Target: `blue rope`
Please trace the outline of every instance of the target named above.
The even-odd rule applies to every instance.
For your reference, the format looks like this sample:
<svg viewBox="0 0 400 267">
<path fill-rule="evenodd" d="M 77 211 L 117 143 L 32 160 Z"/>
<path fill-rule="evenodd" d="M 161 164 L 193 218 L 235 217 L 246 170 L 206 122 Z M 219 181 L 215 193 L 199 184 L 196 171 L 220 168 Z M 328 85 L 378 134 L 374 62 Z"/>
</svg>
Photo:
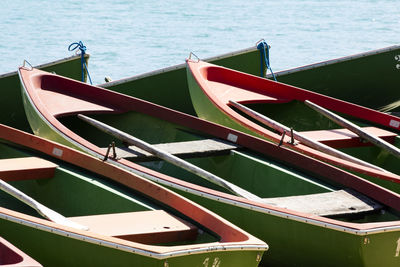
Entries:
<svg viewBox="0 0 400 267">
<path fill-rule="evenodd" d="M 92 81 L 88 70 L 87 67 L 84 55 L 85 55 L 86 48 L 87 47 L 83 45 L 82 41 L 78 41 L 80 42 L 75 42 L 69 45 L 68 50 L 71 51 L 78 49 L 81 51 L 81 67 L 82 77 L 81 79 L 83 83 L 84 81 L 84 71 L 85 69 L 91 85 L 92 83 Z"/>
<path fill-rule="evenodd" d="M 274 74 L 270 65 L 269 52 L 269 47 L 265 40 L 263 40 L 257 45 L 257 49 L 260 50 L 261 66 L 261 77 L 264 77 L 263 68 L 263 61 L 265 61 L 265 65 L 267 70 L 269 69 L 275 81 L 277 81 L 277 80 Z"/>
</svg>

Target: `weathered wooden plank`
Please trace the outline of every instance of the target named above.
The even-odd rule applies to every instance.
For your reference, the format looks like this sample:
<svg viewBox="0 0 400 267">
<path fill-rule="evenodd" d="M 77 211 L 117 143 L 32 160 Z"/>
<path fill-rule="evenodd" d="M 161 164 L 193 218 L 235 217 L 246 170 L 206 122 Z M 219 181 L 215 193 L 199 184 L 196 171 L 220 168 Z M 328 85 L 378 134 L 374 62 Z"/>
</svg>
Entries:
<svg viewBox="0 0 400 267">
<path fill-rule="evenodd" d="M 240 148 L 238 145 L 220 140 L 214 139 L 203 139 L 205 140 L 200 140 L 180 142 L 176 142 L 159 144 L 155 144 L 154 147 L 164 151 L 181 158 L 185 158 L 202 157 L 213 155 L 219 155 L 228 154 L 232 150 Z M 139 161 L 150 160 L 157 159 L 154 155 L 146 151 L 134 146 L 127 147 L 122 147 L 116 148 L 117 157 L 122 158 L 128 158 Z"/>
<path fill-rule="evenodd" d="M 370 199 L 351 190 L 340 190 L 331 192 L 314 194 L 272 198 L 264 198 L 262 202 L 279 207 L 321 216 L 343 216 L 362 213 L 370 212 L 378 210 L 382 208 L 382 206 Z"/>
<path fill-rule="evenodd" d="M 40 179 L 51 178 L 54 176 L 57 165 L 47 160 L 41 158 L 33 157 L 25 157 L 21 158 L 16 158 L 0 159 L 0 176 L 2 180 L 7 181 L 23 180 L 34 179 Z"/>
<path fill-rule="evenodd" d="M 75 217 L 69 217 L 68 219 L 80 224 L 89 226 L 90 230 L 108 236 L 116 237 L 135 242 L 139 242 L 149 244 L 173 242 L 188 240 L 195 240 L 198 231 L 197 227 L 190 223 L 172 215 L 162 210 L 152 210 L 150 211 L 145 211 L 121 213 L 94 215 Z"/>
</svg>

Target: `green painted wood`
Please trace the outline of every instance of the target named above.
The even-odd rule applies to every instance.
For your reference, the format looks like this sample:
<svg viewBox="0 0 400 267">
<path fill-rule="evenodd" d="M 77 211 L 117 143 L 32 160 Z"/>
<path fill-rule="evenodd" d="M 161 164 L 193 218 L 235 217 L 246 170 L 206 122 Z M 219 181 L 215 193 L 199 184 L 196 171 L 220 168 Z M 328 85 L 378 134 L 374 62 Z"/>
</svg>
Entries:
<svg viewBox="0 0 400 267">
<path fill-rule="evenodd" d="M 204 267 L 204 262 L 211 262 L 208 266 L 215 261 L 220 262 L 220 266 L 257 266 L 257 252 L 251 251 L 239 253 L 233 252 L 214 252 L 188 255 L 175 257 L 164 260 L 141 256 L 136 254 L 127 252 L 98 245 L 44 231 L 38 230 L 34 231 L 29 227 L 4 220 L 0 220 L 0 228 L 3 236 L 16 245 L 28 254 L 33 257 L 44 266 L 133 266 L 160 267 L 170 266 L 183 267 L 191 266 Z"/>
<path fill-rule="evenodd" d="M 0 91 L 2 95 L 0 99 L 0 123 L 2 123 L 24 131 L 31 132 L 31 128 L 30 127 L 23 109 L 19 78 L 17 72 L 12 72 L 0 76 Z M 54 72 L 63 76 L 79 80 L 81 79 L 81 62 L 80 56 L 75 56 L 50 63 L 37 66 L 45 71 Z M 88 65 L 89 56 L 88 54 L 86 57 L 86 62 Z"/>
<path fill-rule="evenodd" d="M 391 104 L 399 100 L 398 94 L 400 79 L 400 46 L 391 47 L 335 60 L 310 65 L 303 68 L 297 68 L 275 73 L 278 81 L 334 97 L 343 100 L 371 108 L 378 109 Z M 394 108 L 393 111 L 399 111 L 399 109 Z"/>
<path fill-rule="evenodd" d="M 136 97 L 189 114 L 195 115 L 196 114 L 192 106 L 188 89 L 185 66 L 184 64 L 171 67 L 166 69 L 131 77 L 100 85 L 102 87 L 125 94 Z M 256 75 L 260 75 L 261 70 L 260 61 L 260 53 L 255 47 L 242 51 L 234 52 L 204 60 L 209 62 L 237 70 Z"/>
<path fill-rule="evenodd" d="M 270 248 L 268 252 L 263 256 L 262 266 L 274 266 L 278 267 L 295 266 L 396 266 L 400 263 L 400 258 L 396 256 L 397 242 L 400 237 L 398 232 L 392 232 L 373 234 L 364 236 L 351 234 L 305 223 L 243 208 L 212 200 L 192 195 L 185 192 L 179 192 L 184 196 L 188 197 L 204 206 L 209 208 L 256 236 L 263 238 L 269 242 Z"/>
<path fill-rule="evenodd" d="M 37 111 L 33 107 L 30 103 L 28 99 L 24 90 L 22 90 L 22 100 L 25 113 L 27 121 L 28 121 L 32 132 L 37 135 L 57 142 L 71 147 L 76 149 L 81 150 L 80 148 L 74 145 L 56 132 L 44 122 Z"/>
</svg>

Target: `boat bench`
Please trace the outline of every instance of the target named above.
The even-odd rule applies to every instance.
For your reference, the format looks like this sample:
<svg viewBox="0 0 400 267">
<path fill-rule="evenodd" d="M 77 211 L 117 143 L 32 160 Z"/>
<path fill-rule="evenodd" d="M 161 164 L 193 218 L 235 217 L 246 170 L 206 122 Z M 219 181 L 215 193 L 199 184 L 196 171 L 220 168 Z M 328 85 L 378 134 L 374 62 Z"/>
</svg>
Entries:
<svg viewBox="0 0 400 267">
<path fill-rule="evenodd" d="M 0 179 L 7 181 L 25 180 L 34 179 L 41 179 L 50 178 L 54 177 L 55 171 L 58 165 L 44 159 L 36 157 L 24 157 L 20 158 L 16 158 L 0 159 Z"/>
<path fill-rule="evenodd" d="M 184 158 L 202 157 L 214 155 L 221 155 L 228 154 L 232 150 L 240 148 L 238 145 L 228 142 L 220 140 L 214 139 L 205 139 L 203 140 L 187 141 L 158 144 L 152 145 L 156 148 L 179 157 Z M 127 147 L 122 147 L 116 148 L 116 153 L 118 158 L 128 158 L 134 161 L 148 161 L 157 159 L 157 157 L 141 149 L 134 146 Z"/>
<path fill-rule="evenodd" d="M 120 213 L 96 215 L 73 217 L 69 217 L 68 219 L 75 222 L 89 227 L 89 231 L 108 236 L 120 238 L 125 240 L 147 244 L 157 244 L 190 240 L 195 240 L 197 236 L 198 231 L 197 227 L 188 222 L 169 214 L 162 210 L 152 210 L 150 211 L 144 211 Z"/>
<path fill-rule="evenodd" d="M 374 212 L 384 208 L 380 204 L 352 190 L 339 190 L 331 192 L 313 194 L 283 197 L 269 198 L 264 198 L 263 203 L 300 212 L 308 213 L 320 216 L 348 216 L 363 213 Z"/>
<path fill-rule="evenodd" d="M 335 148 L 341 148 L 362 146 L 371 145 L 371 143 L 367 142 L 362 142 L 359 136 L 352 132 L 346 129 L 334 129 L 330 130 L 303 131 L 302 130 L 301 134 L 313 140 Z M 390 143 L 394 143 L 395 137 L 397 136 L 395 133 L 382 129 L 374 127 L 362 127 L 362 129 L 368 133 L 378 137 Z"/>
</svg>

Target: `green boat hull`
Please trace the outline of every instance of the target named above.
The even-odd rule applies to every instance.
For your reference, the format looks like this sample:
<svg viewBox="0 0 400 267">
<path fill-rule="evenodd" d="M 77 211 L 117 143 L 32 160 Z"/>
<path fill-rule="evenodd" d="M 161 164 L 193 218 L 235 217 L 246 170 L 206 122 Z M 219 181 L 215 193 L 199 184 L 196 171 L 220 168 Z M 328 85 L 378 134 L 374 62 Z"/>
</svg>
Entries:
<svg viewBox="0 0 400 267">
<path fill-rule="evenodd" d="M 399 112 L 399 97 L 398 93 L 400 80 L 400 45 L 390 47 L 351 56 L 291 69 L 275 73 L 277 79 L 280 82 L 292 85 L 350 102 L 371 108 L 384 111 Z"/>
<path fill-rule="evenodd" d="M 103 84 L 99 86 L 118 92 L 145 100 L 189 114 L 194 115 L 196 114 L 191 103 L 186 75 L 185 64 L 179 65 L 140 75 Z M 255 47 L 207 59 L 204 60 L 219 65 L 256 75 L 260 75 L 261 69 L 265 70 L 265 67 L 260 65 L 260 53 Z"/>
<path fill-rule="evenodd" d="M 6 74 L 0 75 L 0 88 L 2 95 L 0 102 L 1 109 L 0 116 L 0 122 L 13 127 L 28 132 L 32 132 L 24 112 L 21 108 L 17 108 L 23 106 L 22 102 L 19 78 L 17 72 L 12 72 Z M 37 67 L 47 71 L 56 73 L 73 79 L 80 80 L 82 75 L 81 72 L 81 57 L 78 55 L 38 66 Z M 87 53 L 85 57 L 86 61 L 88 65 L 89 56 Z"/>
<path fill-rule="evenodd" d="M 343 229 L 337 230 L 319 225 L 313 225 L 312 222 L 305 222 L 297 221 L 296 218 L 288 218 L 284 216 L 279 216 L 260 211 L 251 210 L 197 196 L 181 191 L 179 193 L 210 209 L 254 235 L 264 240 L 267 240 L 270 248 L 267 254 L 265 254 L 261 263 L 262 266 L 274 266 L 278 267 L 289 266 L 382 266 L 398 266 L 400 262 L 397 252 L 400 235 L 399 232 L 368 234 L 356 234 L 347 232 Z"/>
<path fill-rule="evenodd" d="M 386 111 L 400 112 L 396 103 L 399 99 L 397 95 L 400 67 L 400 46 L 393 46 L 387 48 L 332 60 L 278 72 L 274 73 L 279 82 L 296 86 L 371 108 Z M 195 115 L 191 102 L 183 64 L 164 69 L 100 85 L 102 87 L 146 100 L 190 114 Z M 255 75 L 260 75 L 260 53 L 255 47 L 239 54 L 235 52 L 204 60 L 215 64 Z M 261 67 L 264 74 L 266 67 Z M 266 77 L 271 78 L 271 74 Z"/>
<path fill-rule="evenodd" d="M 206 254 L 197 254 L 173 257 L 166 259 L 158 259 L 137 255 L 133 253 L 110 248 L 91 243 L 78 240 L 65 236 L 55 234 L 50 232 L 38 230 L 32 230 L 32 228 L 5 220 L 0 220 L 0 224 L 2 235 L 14 242 L 28 254 L 36 257 L 36 260 L 45 266 L 102 266 L 106 267 L 113 266 L 133 266 L 156 267 L 163 267 L 167 266 L 174 267 L 185 267 L 189 266 L 198 267 L 204 267 L 208 261 L 210 267 L 214 262 L 219 264 L 220 267 L 239 266 L 258 266 L 257 257 L 259 253 L 253 252 L 245 252 L 241 253 L 233 252 L 210 252 Z M 22 236 L 24 241 L 20 242 Z"/>
</svg>

